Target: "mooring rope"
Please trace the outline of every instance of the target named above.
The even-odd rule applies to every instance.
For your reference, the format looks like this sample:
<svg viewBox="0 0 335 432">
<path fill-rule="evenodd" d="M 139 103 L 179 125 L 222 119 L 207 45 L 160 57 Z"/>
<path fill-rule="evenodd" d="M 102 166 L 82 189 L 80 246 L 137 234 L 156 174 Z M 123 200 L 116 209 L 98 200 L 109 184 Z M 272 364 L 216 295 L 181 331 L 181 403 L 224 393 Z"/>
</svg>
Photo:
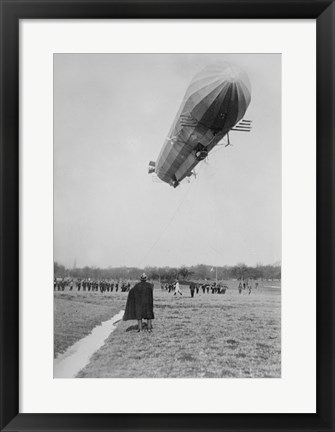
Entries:
<svg viewBox="0 0 335 432">
<path fill-rule="evenodd" d="M 143 262 L 156 246 L 170 226 L 174 220 L 176 216 L 182 207 L 183 204 L 185 203 L 186 199 L 190 192 L 193 186 L 194 181 L 196 181 L 196 178 L 195 180 L 191 182 L 190 186 L 182 197 L 175 211 L 172 216 L 168 222 L 161 231 L 160 233 L 149 249 L 142 257 L 139 263 L 139 267 L 141 267 L 143 263 Z M 200 168 L 199 171 L 200 173 Z"/>
</svg>

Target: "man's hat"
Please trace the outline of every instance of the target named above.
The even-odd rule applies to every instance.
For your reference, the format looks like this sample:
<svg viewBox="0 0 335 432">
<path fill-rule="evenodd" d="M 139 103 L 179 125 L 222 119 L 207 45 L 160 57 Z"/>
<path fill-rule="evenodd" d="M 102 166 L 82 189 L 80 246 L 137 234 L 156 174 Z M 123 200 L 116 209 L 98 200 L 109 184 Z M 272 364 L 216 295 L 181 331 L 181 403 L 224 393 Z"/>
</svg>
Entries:
<svg viewBox="0 0 335 432">
<path fill-rule="evenodd" d="M 141 281 L 146 281 L 147 277 L 148 276 L 144 273 L 143 273 L 140 278 Z"/>
</svg>

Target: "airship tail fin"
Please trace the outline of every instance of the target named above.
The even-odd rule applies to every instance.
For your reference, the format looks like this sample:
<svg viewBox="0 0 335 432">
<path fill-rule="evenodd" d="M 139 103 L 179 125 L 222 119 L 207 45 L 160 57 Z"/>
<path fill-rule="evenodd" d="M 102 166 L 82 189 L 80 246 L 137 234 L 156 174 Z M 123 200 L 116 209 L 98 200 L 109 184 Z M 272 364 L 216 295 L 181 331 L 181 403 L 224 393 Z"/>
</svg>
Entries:
<svg viewBox="0 0 335 432">
<path fill-rule="evenodd" d="M 252 121 L 250 120 L 246 120 L 244 119 L 242 120 L 236 124 L 232 130 L 235 131 L 250 132 L 252 127 Z"/>
<path fill-rule="evenodd" d="M 148 169 L 148 173 L 151 174 L 155 172 L 155 166 L 156 166 L 155 162 L 151 161 L 149 163 Z"/>
</svg>

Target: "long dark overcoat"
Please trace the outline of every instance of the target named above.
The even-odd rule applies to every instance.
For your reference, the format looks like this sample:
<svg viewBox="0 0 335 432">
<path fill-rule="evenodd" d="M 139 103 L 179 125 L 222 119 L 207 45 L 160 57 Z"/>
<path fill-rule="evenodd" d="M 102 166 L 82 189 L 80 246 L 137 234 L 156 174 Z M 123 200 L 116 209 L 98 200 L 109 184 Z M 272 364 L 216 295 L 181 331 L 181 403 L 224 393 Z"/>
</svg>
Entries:
<svg viewBox="0 0 335 432">
<path fill-rule="evenodd" d="M 129 320 L 154 319 L 153 306 L 153 285 L 147 282 L 141 281 L 134 286 L 129 292 L 127 300 L 126 307 L 123 319 L 125 321 Z"/>
</svg>

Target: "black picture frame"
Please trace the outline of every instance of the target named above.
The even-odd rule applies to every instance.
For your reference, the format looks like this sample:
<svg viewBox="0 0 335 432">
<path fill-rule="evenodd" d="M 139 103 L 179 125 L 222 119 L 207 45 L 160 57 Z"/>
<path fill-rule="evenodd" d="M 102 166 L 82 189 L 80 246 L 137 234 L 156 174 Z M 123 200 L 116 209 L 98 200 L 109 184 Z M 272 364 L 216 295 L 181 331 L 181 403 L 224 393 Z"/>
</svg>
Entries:
<svg viewBox="0 0 335 432">
<path fill-rule="evenodd" d="M 335 6 L 332 0 L 193 0 L 188 1 L 108 0 L 0 0 L 1 24 L 1 111 L 0 180 L 1 190 L 0 211 L 1 342 L 0 431 L 73 431 L 77 430 L 94 431 L 164 431 L 211 430 L 238 431 L 335 431 L 334 410 L 334 313 L 334 174 L 334 125 L 335 121 L 334 104 L 334 38 Z M 317 414 L 311 414 L 19 414 L 19 176 L 19 19 L 104 19 L 108 18 L 170 18 L 210 19 L 214 18 L 271 19 L 316 19 L 317 27 Z"/>
</svg>

